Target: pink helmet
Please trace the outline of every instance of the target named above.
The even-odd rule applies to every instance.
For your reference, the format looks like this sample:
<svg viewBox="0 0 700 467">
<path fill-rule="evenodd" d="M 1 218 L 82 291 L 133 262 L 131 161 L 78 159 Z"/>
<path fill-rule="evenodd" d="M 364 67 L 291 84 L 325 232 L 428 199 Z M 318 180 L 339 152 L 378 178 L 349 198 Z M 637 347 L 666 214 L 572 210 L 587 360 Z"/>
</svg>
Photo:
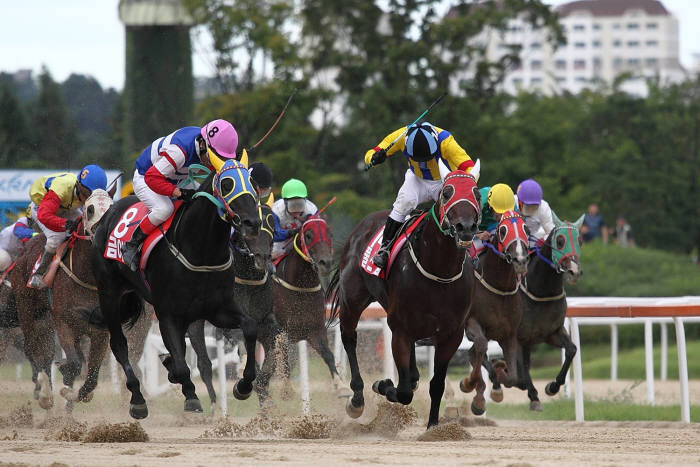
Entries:
<svg viewBox="0 0 700 467">
<path fill-rule="evenodd" d="M 204 139 L 208 148 L 212 150 L 216 156 L 222 159 L 232 159 L 236 157 L 236 152 L 238 144 L 238 136 L 236 131 L 232 124 L 225 120 L 221 119 L 217 119 L 210 122 L 201 128 L 201 135 Z"/>
</svg>

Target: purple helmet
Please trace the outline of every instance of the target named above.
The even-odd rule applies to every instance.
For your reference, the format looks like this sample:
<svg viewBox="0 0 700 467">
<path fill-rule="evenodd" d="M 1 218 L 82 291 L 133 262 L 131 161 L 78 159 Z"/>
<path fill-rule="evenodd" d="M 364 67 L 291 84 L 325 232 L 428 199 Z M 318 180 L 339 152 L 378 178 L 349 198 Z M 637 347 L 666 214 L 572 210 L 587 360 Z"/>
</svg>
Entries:
<svg viewBox="0 0 700 467">
<path fill-rule="evenodd" d="M 527 179 L 520 183 L 517 189 L 518 200 L 524 204 L 535 205 L 541 204 L 543 196 L 543 192 L 541 186 L 534 179 Z"/>
</svg>

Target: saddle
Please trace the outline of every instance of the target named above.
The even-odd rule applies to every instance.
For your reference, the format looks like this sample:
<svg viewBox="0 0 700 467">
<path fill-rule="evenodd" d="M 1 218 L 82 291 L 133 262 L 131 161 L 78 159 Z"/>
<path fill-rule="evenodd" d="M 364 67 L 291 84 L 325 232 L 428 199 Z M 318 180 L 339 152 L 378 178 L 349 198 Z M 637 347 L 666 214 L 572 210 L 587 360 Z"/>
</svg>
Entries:
<svg viewBox="0 0 700 467">
<path fill-rule="evenodd" d="M 148 207 L 142 202 L 137 202 L 123 212 L 117 223 L 109 234 L 103 254 L 104 258 L 120 262 L 125 264 L 122 258 L 121 248 L 122 244 L 128 242 L 141 221 L 149 212 Z M 144 270 L 151 252 L 156 245 L 164 236 L 170 227 L 176 214 L 184 202 L 179 200 L 173 202 L 174 208 L 172 214 L 156 229 L 147 236 L 142 245 L 139 266 L 140 270 Z"/>
<path fill-rule="evenodd" d="M 420 224 L 428 213 L 427 211 L 413 216 L 406 220 L 399 230 L 395 239 L 391 246 L 389 257 L 385 270 L 382 270 L 373 263 L 373 258 L 380 248 L 382 243 L 384 228 L 384 224 L 379 228 L 372 237 L 363 252 L 360 262 L 361 268 L 368 274 L 384 279 L 386 279 L 394 261 L 410 236 Z"/>
</svg>

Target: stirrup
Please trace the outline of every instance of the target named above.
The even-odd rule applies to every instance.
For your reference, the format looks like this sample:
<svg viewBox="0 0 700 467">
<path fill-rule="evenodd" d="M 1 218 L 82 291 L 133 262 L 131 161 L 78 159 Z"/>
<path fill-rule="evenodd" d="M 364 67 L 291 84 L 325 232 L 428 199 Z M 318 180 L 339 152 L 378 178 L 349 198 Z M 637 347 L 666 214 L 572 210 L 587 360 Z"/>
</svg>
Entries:
<svg viewBox="0 0 700 467">
<path fill-rule="evenodd" d="M 27 283 L 28 287 L 33 289 L 42 290 L 47 288 L 46 284 L 44 282 L 42 277 L 36 274 L 35 274 L 33 275 L 32 275 Z"/>
<path fill-rule="evenodd" d="M 139 266 L 139 256 L 140 248 L 138 245 L 134 246 L 128 244 L 128 242 L 122 246 L 122 259 L 127 266 L 133 271 L 136 272 Z"/>
<path fill-rule="evenodd" d="M 385 249 L 381 249 L 373 256 L 372 261 L 375 265 L 381 269 L 384 269 L 387 265 L 389 257 L 389 252 Z"/>
</svg>

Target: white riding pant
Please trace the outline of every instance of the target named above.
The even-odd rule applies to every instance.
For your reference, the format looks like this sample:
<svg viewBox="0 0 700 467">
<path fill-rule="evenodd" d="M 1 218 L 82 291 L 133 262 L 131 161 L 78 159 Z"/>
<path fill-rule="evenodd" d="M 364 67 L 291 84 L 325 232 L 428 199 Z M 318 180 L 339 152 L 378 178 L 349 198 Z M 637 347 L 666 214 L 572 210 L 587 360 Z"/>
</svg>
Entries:
<svg viewBox="0 0 700 467">
<path fill-rule="evenodd" d="M 30 216 L 34 221 L 46 238 L 46 244 L 44 250 L 51 253 L 55 252 L 57 248 L 69 235 L 67 232 L 63 231 L 57 232 L 50 229 L 38 220 L 38 208 L 33 201 L 30 205 Z M 62 213 L 58 213 L 57 216 L 66 219 L 75 219 L 81 212 L 77 209 L 72 209 Z"/>
<path fill-rule="evenodd" d="M 392 210 L 389 215 L 392 219 L 398 222 L 404 222 L 407 215 L 421 203 L 431 200 L 437 201 L 442 185 L 442 180 L 427 180 L 417 177 L 409 168 L 406 172 L 404 182 L 399 191 Z"/>
<path fill-rule="evenodd" d="M 170 197 L 156 193 L 146 184 L 144 176 L 136 170 L 133 176 L 133 188 L 136 195 L 149 209 L 148 217 L 151 223 L 155 226 L 162 224 L 172 213 L 174 209 L 173 203 Z"/>
</svg>

